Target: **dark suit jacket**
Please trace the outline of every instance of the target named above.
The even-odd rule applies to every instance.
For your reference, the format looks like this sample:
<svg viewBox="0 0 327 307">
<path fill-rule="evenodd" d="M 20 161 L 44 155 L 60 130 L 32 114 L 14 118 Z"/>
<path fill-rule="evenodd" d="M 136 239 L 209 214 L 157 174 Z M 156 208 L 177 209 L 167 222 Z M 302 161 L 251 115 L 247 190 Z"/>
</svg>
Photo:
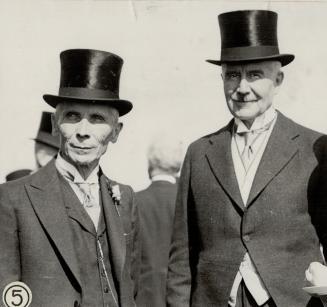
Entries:
<svg viewBox="0 0 327 307">
<path fill-rule="evenodd" d="M 142 261 L 139 288 L 137 299 L 137 306 L 142 307 L 166 307 L 166 287 L 169 253 L 169 249 L 171 241 L 172 228 L 175 210 L 175 204 L 177 189 L 177 185 L 166 181 L 155 181 L 145 190 L 141 191 L 136 194 L 140 217 L 140 236 L 142 247 Z"/>
<path fill-rule="evenodd" d="M 245 252 L 248 251 L 265 285 L 277 306 L 286 307 L 296 307 L 307 306 L 310 297 L 301 289 L 304 285 L 304 272 L 311 261 L 321 261 L 317 231 L 321 237 L 321 243 L 326 244 L 325 232 L 327 219 L 323 220 L 321 212 L 326 212 L 327 200 L 327 179 L 325 158 L 327 151 L 326 140 L 324 136 L 299 125 L 279 113 L 277 120 L 256 174 L 246 207 L 242 201 L 231 157 L 231 141 L 233 121 L 226 127 L 191 144 L 188 150 L 182 171 L 177 201 L 169 268 L 168 301 L 169 306 L 226 306 L 234 279 Z M 319 301 L 309 306 L 321 306 Z"/>
<path fill-rule="evenodd" d="M 1 293 L 8 283 L 19 280 L 27 284 L 31 289 L 33 297 L 32 306 L 63 307 L 79 306 L 83 292 L 80 281 L 80 274 L 72 239 L 72 234 L 60 189 L 58 174 L 53 161 L 33 175 L 0 186 L 0 289 Z M 138 224 L 137 209 L 132 188 L 119 184 L 122 197 L 119 207 L 120 217 L 118 214 L 109 192 L 108 186 L 114 183 L 101 174 L 100 181 L 100 186 L 105 220 L 108 228 L 108 235 L 110 246 L 113 275 L 117 283 L 117 289 L 120 305 L 124 307 L 135 306 L 134 297 L 136 288 L 133 279 L 137 279 L 137 268 L 133 265 L 137 258 L 138 234 Z"/>
</svg>

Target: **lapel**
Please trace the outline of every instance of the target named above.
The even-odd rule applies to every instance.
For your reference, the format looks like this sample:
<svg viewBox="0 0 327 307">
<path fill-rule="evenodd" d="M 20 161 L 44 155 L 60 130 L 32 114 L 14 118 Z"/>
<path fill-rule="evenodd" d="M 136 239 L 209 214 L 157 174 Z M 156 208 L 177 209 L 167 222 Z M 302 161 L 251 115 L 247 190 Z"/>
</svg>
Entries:
<svg viewBox="0 0 327 307">
<path fill-rule="evenodd" d="M 75 193 L 68 182 L 63 177 L 59 175 L 59 181 L 61 182 L 62 192 L 65 196 L 63 197 L 68 216 L 76 221 L 85 229 L 94 236 L 96 236 L 96 230 L 92 221 L 85 209 L 83 207 Z"/>
<path fill-rule="evenodd" d="M 25 185 L 26 190 L 35 212 L 44 228 L 45 231 L 52 240 L 80 286 L 80 276 L 74 248 L 72 248 L 73 244 L 72 233 L 69 226 L 69 222 L 61 191 L 59 179 L 55 165 L 54 160 L 53 160 L 35 175 L 30 183 Z"/>
<path fill-rule="evenodd" d="M 263 155 L 254 179 L 250 194 L 248 199 L 247 206 L 248 207 L 252 204 L 258 195 L 270 182 L 288 163 L 295 155 L 298 151 L 298 148 L 294 140 L 300 135 L 293 122 L 278 112 L 278 116 L 274 127 L 266 148 Z"/>
<path fill-rule="evenodd" d="M 241 210 L 244 210 L 244 205 L 241 196 L 236 176 L 232 159 L 231 147 L 231 143 L 232 131 L 234 121 L 232 120 L 228 125 L 211 136 L 209 140 L 209 145 L 206 152 L 206 156 L 212 171 L 217 179 L 220 183 L 225 191 L 229 196 L 237 205 Z"/>
<path fill-rule="evenodd" d="M 110 194 L 109 190 L 112 183 L 104 174 L 101 174 L 100 179 L 100 185 L 101 193 L 103 208 L 103 212 L 106 224 L 108 235 L 109 242 L 113 265 L 113 269 L 117 278 L 120 283 L 122 279 L 123 266 L 125 262 L 126 250 L 124 231 L 122 221 L 118 213 L 115 205 Z M 122 204 L 118 205 L 122 207 Z"/>
</svg>

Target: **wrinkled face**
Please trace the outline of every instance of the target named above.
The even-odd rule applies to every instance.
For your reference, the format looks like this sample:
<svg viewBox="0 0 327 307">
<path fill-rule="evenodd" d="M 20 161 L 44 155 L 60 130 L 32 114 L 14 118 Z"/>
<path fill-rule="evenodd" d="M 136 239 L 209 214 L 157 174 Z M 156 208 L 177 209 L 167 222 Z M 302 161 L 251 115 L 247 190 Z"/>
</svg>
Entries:
<svg viewBox="0 0 327 307">
<path fill-rule="evenodd" d="M 123 124 L 118 123 L 118 112 L 114 109 L 108 106 L 88 103 L 72 103 L 64 102 L 57 105 L 56 113 L 53 122 L 53 132 L 60 134 L 60 152 L 65 159 L 77 167 L 80 166 L 90 166 L 98 163 L 101 156 L 106 152 L 109 142 L 115 143 Z"/>
<path fill-rule="evenodd" d="M 283 80 L 283 74 L 280 70 L 281 64 L 276 61 L 264 61 L 264 62 L 241 64 L 231 65 L 233 64 L 222 64 L 222 76 L 224 84 L 224 91 L 228 107 L 232 115 L 242 120 L 253 120 L 258 116 L 266 111 L 272 104 L 274 95 L 276 94 Z"/>
</svg>

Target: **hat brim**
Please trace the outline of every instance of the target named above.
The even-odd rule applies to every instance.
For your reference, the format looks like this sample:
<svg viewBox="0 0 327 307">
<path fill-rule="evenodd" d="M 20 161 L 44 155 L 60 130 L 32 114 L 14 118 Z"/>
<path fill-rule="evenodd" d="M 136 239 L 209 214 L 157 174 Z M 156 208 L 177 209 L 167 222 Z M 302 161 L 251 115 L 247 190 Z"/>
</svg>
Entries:
<svg viewBox="0 0 327 307">
<path fill-rule="evenodd" d="M 121 116 L 125 115 L 131 111 L 133 107 L 133 104 L 129 101 L 120 99 L 98 98 L 93 98 L 95 99 L 77 97 L 69 96 L 59 96 L 47 94 L 46 93 L 43 97 L 43 98 L 47 104 L 54 108 L 56 108 L 57 105 L 62 102 L 80 102 L 84 103 L 88 102 L 95 103 L 104 104 L 114 108 L 119 112 L 119 116 Z"/>
<path fill-rule="evenodd" d="M 52 134 L 44 133 L 39 133 L 36 138 L 33 138 L 34 141 L 51 147 L 55 149 L 59 149 L 60 147 L 59 142 L 59 138 L 57 138 L 51 135 Z"/>
<path fill-rule="evenodd" d="M 208 62 L 212 64 L 219 65 L 226 63 L 231 63 L 231 64 L 235 63 L 240 63 L 257 62 L 271 60 L 275 60 L 280 62 L 282 66 L 286 66 L 287 65 L 293 61 L 295 57 L 293 54 L 277 54 L 279 55 L 266 56 L 262 57 L 244 58 L 237 58 L 225 60 L 205 60 Z"/>
</svg>

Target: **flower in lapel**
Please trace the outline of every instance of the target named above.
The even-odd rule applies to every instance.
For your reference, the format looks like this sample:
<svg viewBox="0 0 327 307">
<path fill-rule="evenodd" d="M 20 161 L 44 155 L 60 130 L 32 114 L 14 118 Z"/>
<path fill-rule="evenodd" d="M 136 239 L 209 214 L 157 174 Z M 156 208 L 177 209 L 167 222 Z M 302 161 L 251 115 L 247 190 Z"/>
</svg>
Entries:
<svg viewBox="0 0 327 307">
<path fill-rule="evenodd" d="M 114 185 L 111 188 L 112 193 L 112 197 L 114 201 L 117 205 L 120 205 L 121 195 L 120 189 L 118 184 Z"/>
<path fill-rule="evenodd" d="M 109 192 L 111 197 L 112 197 L 113 201 L 114 204 L 118 215 L 120 216 L 120 211 L 119 213 L 118 206 L 120 205 L 121 197 L 121 192 L 118 184 L 113 184 L 115 183 L 110 182 L 108 178 L 106 178 L 106 181 Z"/>
</svg>

